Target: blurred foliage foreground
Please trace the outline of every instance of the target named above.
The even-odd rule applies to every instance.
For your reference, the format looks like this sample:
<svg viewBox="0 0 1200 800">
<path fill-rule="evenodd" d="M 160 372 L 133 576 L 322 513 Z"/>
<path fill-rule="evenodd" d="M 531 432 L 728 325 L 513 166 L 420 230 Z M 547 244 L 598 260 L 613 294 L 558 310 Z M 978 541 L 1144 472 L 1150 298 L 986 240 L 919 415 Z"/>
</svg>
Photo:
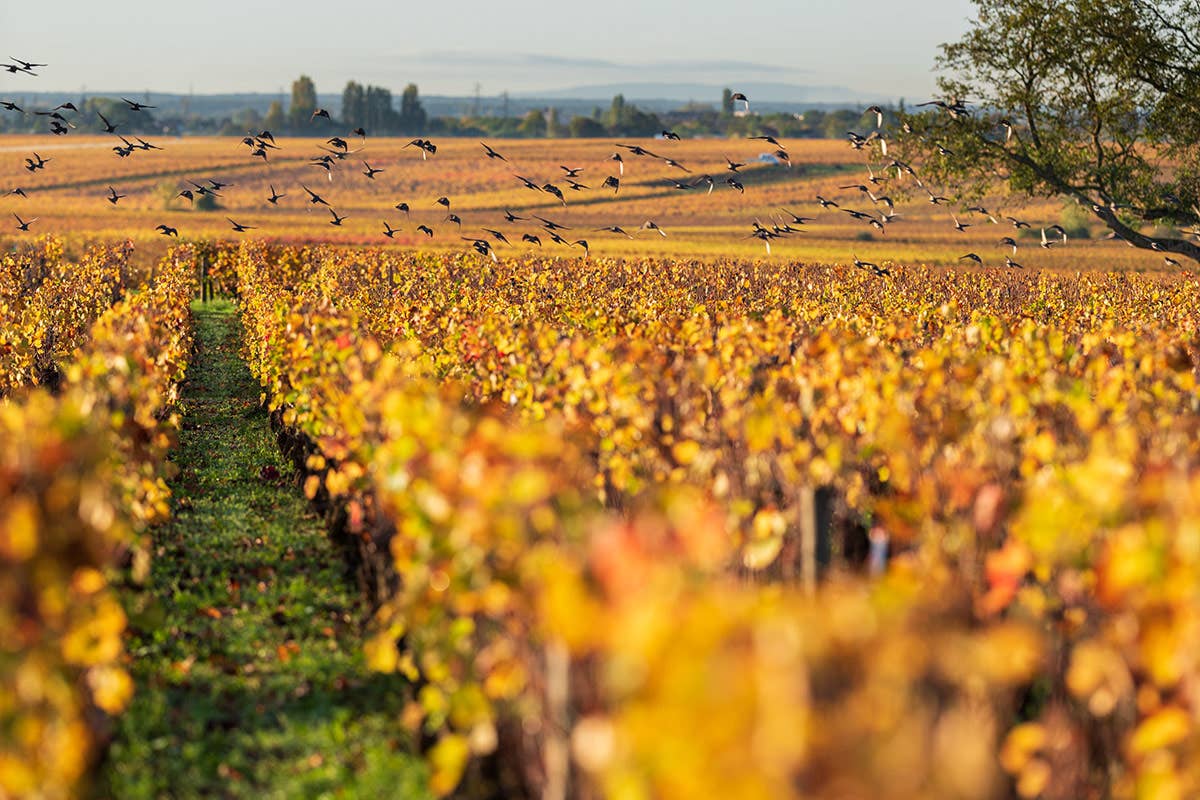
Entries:
<svg viewBox="0 0 1200 800">
<path fill-rule="evenodd" d="M 141 539 L 146 528 L 168 516 L 167 454 L 179 425 L 173 407 L 192 347 L 188 303 L 195 289 L 194 257 L 189 247 L 172 250 L 148 276 L 130 270 L 128 246 L 94 247 L 75 260 L 67 259 L 56 241 L 44 241 L 35 248 L 0 259 L 0 797 L 73 797 L 94 755 L 94 736 L 106 715 L 121 712 L 134 690 L 122 653 L 125 615 L 109 584 L 118 566 L 126 579 L 137 581 L 146 575 L 148 552 Z"/>
<path fill-rule="evenodd" d="M 892 278 L 821 265 L 767 266 L 738 262 L 506 259 L 246 245 L 213 253 L 211 274 L 240 298 L 246 358 L 307 477 L 303 486 L 362 557 L 362 571 L 379 605 L 366 657 L 377 670 L 403 672 L 421 687 L 399 723 L 425 735 L 434 791 L 618 798 L 1200 797 L 1200 359 L 1194 275 L 897 270 Z M 832 564 L 815 584 L 810 523 L 813 487 L 834 495 Z"/>
</svg>

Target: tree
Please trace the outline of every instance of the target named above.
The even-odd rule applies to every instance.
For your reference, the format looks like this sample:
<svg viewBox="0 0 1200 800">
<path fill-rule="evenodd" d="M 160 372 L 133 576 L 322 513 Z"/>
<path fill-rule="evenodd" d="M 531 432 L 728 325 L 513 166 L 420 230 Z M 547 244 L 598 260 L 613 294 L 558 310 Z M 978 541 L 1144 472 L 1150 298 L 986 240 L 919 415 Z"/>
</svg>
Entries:
<svg viewBox="0 0 1200 800">
<path fill-rule="evenodd" d="M 517 130 L 521 136 L 532 138 L 540 137 L 544 135 L 546 130 L 546 119 L 545 114 L 542 110 L 534 109 L 530 109 L 523 118 Z"/>
<path fill-rule="evenodd" d="M 342 98 L 341 119 L 350 128 L 366 127 L 367 123 L 367 112 L 366 93 L 362 85 L 354 81 L 349 81 L 343 91 Z"/>
<path fill-rule="evenodd" d="M 413 83 L 409 83 L 402 92 L 399 119 L 399 127 L 406 133 L 422 133 L 426 124 L 426 113 L 420 102 L 418 94 L 418 87 Z"/>
<path fill-rule="evenodd" d="M 271 103 L 265 116 L 263 122 L 264 128 L 272 131 L 280 129 L 285 125 L 285 116 L 281 102 L 277 100 Z"/>
<path fill-rule="evenodd" d="M 289 124 L 294 128 L 298 128 L 309 123 L 317 106 L 317 94 L 315 85 L 310 77 L 303 75 L 292 84 L 292 95 L 288 115 Z"/>
<path fill-rule="evenodd" d="M 546 123 L 545 134 L 546 138 L 559 138 L 562 134 L 562 127 L 559 121 L 557 109 L 551 106 L 546 113 Z"/>
<path fill-rule="evenodd" d="M 607 132 L 605 127 L 601 123 L 594 119 L 586 116 L 579 115 L 572 117 L 568 125 L 568 135 L 573 138 L 594 138 L 603 137 Z"/>
<path fill-rule="evenodd" d="M 734 102 L 732 98 L 733 93 L 730 88 L 726 87 L 722 92 L 721 109 L 723 114 L 728 115 L 732 115 L 734 111 Z"/>
<path fill-rule="evenodd" d="M 1017 192 L 1036 197 L 1067 196 L 1087 208 L 1118 236 L 1134 246 L 1182 255 L 1200 261 L 1200 246 L 1168 231 L 1179 226 L 1200 223 L 1200 88 L 1200 0 L 974 0 L 978 15 L 961 40 L 941 46 L 939 87 L 945 96 L 936 110 L 908 118 L 910 132 L 899 139 L 922 153 L 922 177 L 978 196 L 999 182 Z M 1160 232 L 1142 233 L 1143 225 L 1161 225 Z"/>
</svg>

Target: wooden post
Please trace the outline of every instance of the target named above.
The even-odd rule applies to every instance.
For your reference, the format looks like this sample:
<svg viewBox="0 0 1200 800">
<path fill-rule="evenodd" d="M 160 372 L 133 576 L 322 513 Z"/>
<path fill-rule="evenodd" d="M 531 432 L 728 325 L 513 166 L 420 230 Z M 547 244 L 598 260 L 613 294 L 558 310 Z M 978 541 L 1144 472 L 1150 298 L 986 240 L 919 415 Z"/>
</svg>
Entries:
<svg viewBox="0 0 1200 800">
<path fill-rule="evenodd" d="M 564 642 L 556 640 L 547 643 L 545 653 L 546 683 L 546 731 L 543 744 L 543 762 L 545 778 L 541 800 L 565 800 L 567 794 L 570 756 L 569 737 L 569 654 Z"/>
<path fill-rule="evenodd" d="M 800 491 L 799 501 L 801 584 L 805 593 L 810 595 L 816 592 L 817 578 L 817 536 L 814 489 L 806 485 Z"/>
</svg>

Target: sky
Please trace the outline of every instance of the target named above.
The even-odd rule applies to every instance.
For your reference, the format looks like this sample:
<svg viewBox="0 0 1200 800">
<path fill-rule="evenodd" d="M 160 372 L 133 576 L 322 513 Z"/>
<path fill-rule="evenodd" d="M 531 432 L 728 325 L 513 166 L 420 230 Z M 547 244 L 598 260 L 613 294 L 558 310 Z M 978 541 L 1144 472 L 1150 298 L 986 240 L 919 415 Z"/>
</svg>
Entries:
<svg viewBox="0 0 1200 800">
<path fill-rule="evenodd" d="M 338 92 L 350 79 L 398 90 L 412 80 L 424 94 L 471 95 L 477 82 L 483 95 L 524 94 L 584 85 L 635 82 L 687 82 L 736 86 L 740 82 L 777 82 L 811 86 L 843 86 L 880 99 L 929 96 L 934 90 L 933 65 L 939 43 L 959 38 L 972 14 L 971 0 L 688 0 L 557 0 L 441 0 L 352 0 L 258 0 L 130 0 L 116 5 L 96 0 L 0 0 L 0 56 L 49 63 L 39 77 L 0 75 L 0 95 L 34 89 L 46 91 L 280 92 L 302 73 L 312 76 L 320 92 Z"/>
</svg>

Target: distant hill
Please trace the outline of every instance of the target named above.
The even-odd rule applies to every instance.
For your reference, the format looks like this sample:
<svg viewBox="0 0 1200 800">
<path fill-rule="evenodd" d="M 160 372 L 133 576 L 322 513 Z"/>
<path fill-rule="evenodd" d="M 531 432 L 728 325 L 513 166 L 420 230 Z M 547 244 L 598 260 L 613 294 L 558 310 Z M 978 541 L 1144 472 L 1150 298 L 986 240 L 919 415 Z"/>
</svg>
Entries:
<svg viewBox="0 0 1200 800">
<path fill-rule="evenodd" d="M 659 82 L 628 82 L 577 86 L 559 89 L 520 93 L 513 96 L 547 99 L 610 100 L 615 94 L 623 94 L 627 101 L 674 101 L 681 103 L 688 101 L 719 103 L 724 86 L 712 84 Z M 752 106 L 756 101 L 774 104 L 851 104 L 880 99 L 846 87 L 834 86 L 809 86 L 786 83 L 762 82 L 726 84 L 735 91 L 739 91 L 749 96 Z"/>
</svg>

